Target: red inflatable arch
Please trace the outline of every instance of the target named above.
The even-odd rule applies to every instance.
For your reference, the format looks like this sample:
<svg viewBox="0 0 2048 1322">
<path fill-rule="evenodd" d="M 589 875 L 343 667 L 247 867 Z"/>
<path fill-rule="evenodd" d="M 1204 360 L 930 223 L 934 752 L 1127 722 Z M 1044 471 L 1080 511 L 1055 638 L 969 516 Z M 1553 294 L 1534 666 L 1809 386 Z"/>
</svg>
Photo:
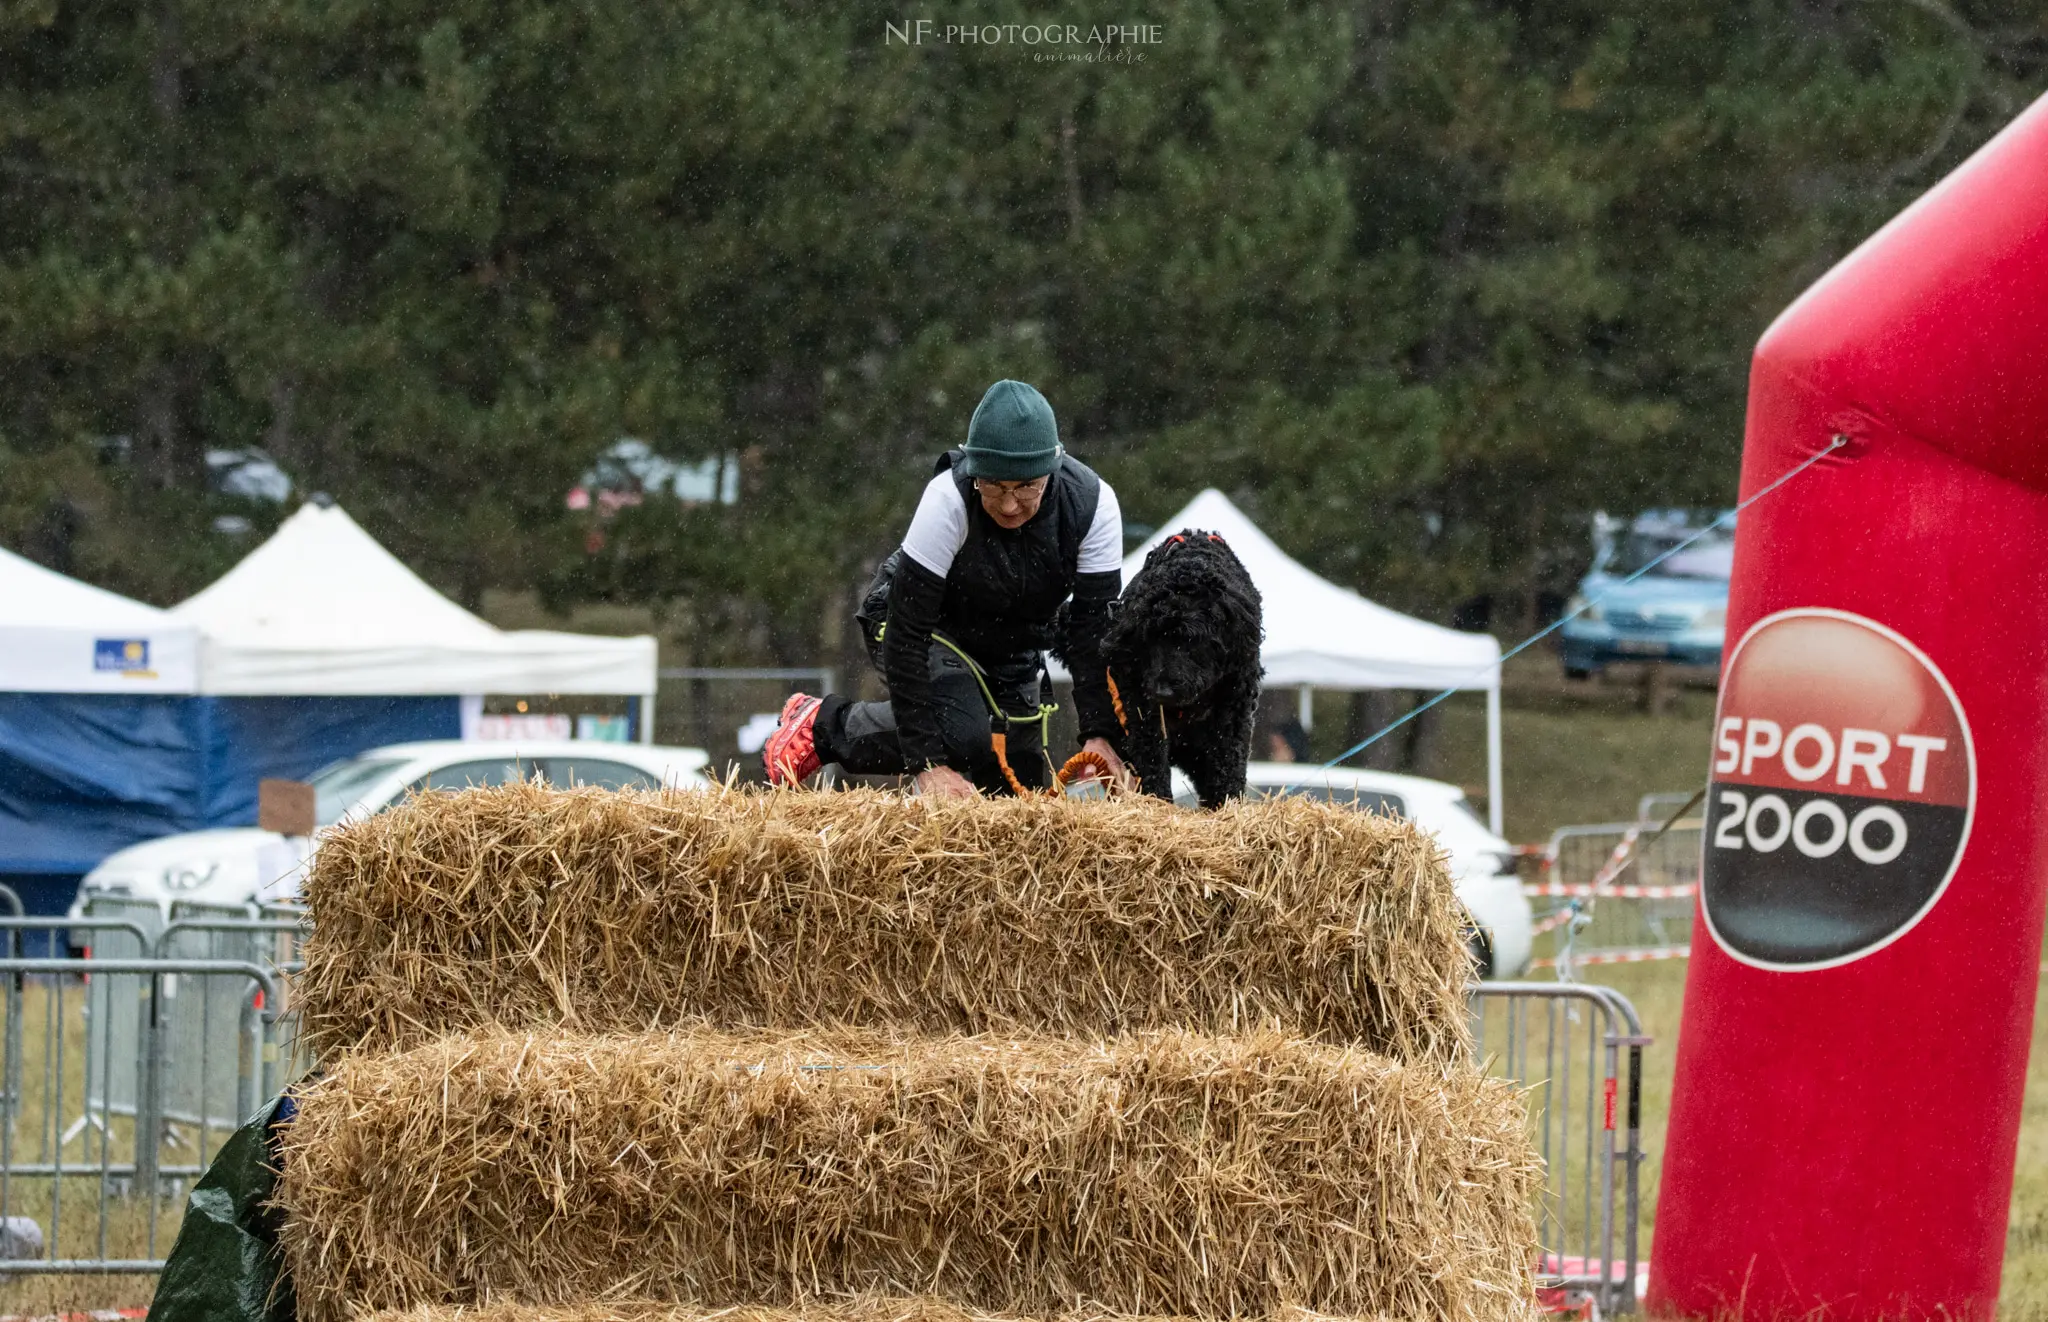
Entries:
<svg viewBox="0 0 2048 1322">
<path fill-rule="evenodd" d="M 1825 1307 L 1828 1318 L 1991 1317 L 1998 1293 L 2048 889 L 2048 97 L 1808 289 L 1765 334 L 1754 353 L 1741 484 L 1746 497 L 1842 437 L 1840 448 L 1742 515 L 1707 811 L 1705 861 L 1653 1250 L 1649 1304 L 1654 1311 L 1770 1319 Z"/>
</svg>

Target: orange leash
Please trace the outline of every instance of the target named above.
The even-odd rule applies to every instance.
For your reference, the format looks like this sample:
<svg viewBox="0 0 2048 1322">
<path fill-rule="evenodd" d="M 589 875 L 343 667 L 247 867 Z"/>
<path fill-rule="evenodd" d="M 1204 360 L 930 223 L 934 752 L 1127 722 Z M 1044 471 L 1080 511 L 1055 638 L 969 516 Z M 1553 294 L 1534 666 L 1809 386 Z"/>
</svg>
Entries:
<svg viewBox="0 0 2048 1322">
<path fill-rule="evenodd" d="M 1107 759 L 1096 751 L 1084 749 L 1070 757 L 1054 776 L 1052 786 L 1045 793 L 1052 798 L 1063 795 L 1067 785 L 1091 776 L 1109 783 L 1110 769 Z M 1020 797 L 1029 797 L 1033 793 L 1016 775 L 1007 758 L 1007 734 L 993 731 L 990 736 L 993 750 L 1005 780 L 1013 792 Z"/>
<path fill-rule="evenodd" d="M 1031 792 L 1021 782 L 1014 772 L 1006 756 L 1007 742 L 1007 734 L 1000 732 L 992 732 L 990 736 L 992 747 L 1001 771 L 1012 792 L 1020 797 L 1027 797 Z"/>
<path fill-rule="evenodd" d="M 1066 787 L 1083 779 L 1095 778 L 1103 781 L 1106 787 L 1114 788 L 1109 763 L 1100 753 L 1085 749 L 1070 757 L 1055 774 L 1048 795 L 1055 797 L 1063 795 Z M 993 750 L 1004 779 L 1014 794 L 1026 798 L 1031 792 L 1016 775 L 1007 758 L 1007 733 L 993 730 L 990 737 Z M 1128 719 L 1118 688 L 1109 670 L 1105 667 L 1105 679 L 1120 728 L 1128 733 Z"/>
<path fill-rule="evenodd" d="M 1055 778 L 1055 793 L 1063 793 L 1066 786 L 1080 780 L 1092 778 L 1102 780 L 1107 787 L 1111 782 L 1111 770 L 1107 759 L 1094 750 L 1084 749 L 1075 754 L 1066 761 Z"/>
</svg>

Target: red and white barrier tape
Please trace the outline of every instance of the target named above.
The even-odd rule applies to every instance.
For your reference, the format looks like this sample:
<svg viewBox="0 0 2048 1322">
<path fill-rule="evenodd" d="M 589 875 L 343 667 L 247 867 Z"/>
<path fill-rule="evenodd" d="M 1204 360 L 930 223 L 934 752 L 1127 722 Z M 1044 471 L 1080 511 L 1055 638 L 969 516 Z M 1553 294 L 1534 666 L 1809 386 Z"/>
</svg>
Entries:
<svg viewBox="0 0 2048 1322">
<path fill-rule="evenodd" d="M 141 1308 L 113 1309 L 58 1313 L 39 1316 L 17 1315 L 0 1316 L 0 1322 L 132 1322 L 145 1317 L 148 1310 Z"/>
<path fill-rule="evenodd" d="M 1640 827 L 1631 827 L 1626 830 L 1590 883 L 1571 886 L 1560 883 L 1548 883 L 1540 885 L 1525 885 L 1522 889 L 1526 895 L 1559 895 L 1590 896 L 1596 893 L 1609 894 L 1613 888 L 1609 885 L 1625 866 L 1640 833 Z M 1556 859 L 1546 851 L 1542 856 L 1542 871 L 1549 872 L 1555 868 Z"/>
<path fill-rule="evenodd" d="M 1624 833 L 1600 871 L 1594 878 L 1591 885 L 1596 890 L 1606 886 L 1622 870 L 1640 835 L 1640 826 L 1631 826 Z"/>
<path fill-rule="evenodd" d="M 1577 884 L 1551 883 L 1538 885 L 1524 885 L 1521 892 L 1528 897 L 1612 898 L 1621 899 L 1668 899 L 1689 898 L 1697 893 L 1697 886 L 1693 884 L 1662 886 L 1601 886 L 1597 884 Z"/>
<path fill-rule="evenodd" d="M 1541 1275 L 1562 1276 L 1576 1282 L 1597 1282 L 1604 1273 L 1611 1283 L 1619 1284 L 1626 1279 L 1626 1263 L 1617 1260 L 1610 1265 L 1597 1258 L 1562 1257 L 1546 1252 L 1540 1259 L 1538 1271 Z M 1635 1294 L 1639 1300 L 1647 1294 L 1650 1271 L 1649 1261 L 1646 1257 L 1635 1264 Z"/>
</svg>

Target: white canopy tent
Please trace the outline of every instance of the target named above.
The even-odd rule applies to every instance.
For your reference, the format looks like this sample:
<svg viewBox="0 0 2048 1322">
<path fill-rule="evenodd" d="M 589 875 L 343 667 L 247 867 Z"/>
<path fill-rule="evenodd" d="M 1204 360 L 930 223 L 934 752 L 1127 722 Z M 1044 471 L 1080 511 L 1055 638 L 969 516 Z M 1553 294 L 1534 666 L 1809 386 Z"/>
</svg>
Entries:
<svg viewBox="0 0 2048 1322">
<path fill-rule="evenodd" d="M 0 692 L 191 694 L 195 687 L 197 643 L 195 630 L 164 611 L 62 575 L 0 549 Z"/>
<path fill-rule="evenodd" d="M 642 700 L 641 738 L 650 741 L 658 653 L 653 637 L 608 637 L 548 631 L 502 631 L 441 596 L 367 534 L 338 507 L 308 503 L 216 583 L 171 610 L 170 615 L 200 635 L 197 692 L 212 695 L 460 695 L 552 693 L 630 695 Z"/>
<path fill-rule="evenodd" d="M 1221 492 L 1207 488 L 1125 559 L 1123 571 L 1126 583 L 1136 574 L 1150 551 L 1169 536 L 1188 527 L 1220 534 L 1245 566 L 1262 597 L 1265 635 L 1262 657 L 1267 687 L 1299 687 L 1306 713 L 1308 695 L 1316 688 L 1351 690 L 1381 688 L 1484 691 L 1487 695 L 1488 815 L 1493 831 L 1502 831 L 1500 646 L 1492 636 L 1458 631 L 1403 615 L 1325 580 L 1288 556 Z"/>
</svg>

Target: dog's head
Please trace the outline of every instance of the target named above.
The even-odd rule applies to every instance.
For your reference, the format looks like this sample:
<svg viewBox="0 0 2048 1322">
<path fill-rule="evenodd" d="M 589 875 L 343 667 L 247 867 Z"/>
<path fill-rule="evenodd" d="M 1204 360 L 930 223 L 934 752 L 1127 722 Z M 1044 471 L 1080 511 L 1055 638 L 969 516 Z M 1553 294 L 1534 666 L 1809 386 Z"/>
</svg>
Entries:
<svg viewBox="0 0 2048 1322">
<path fill-rule="evenodd" d="M 1112 674 L 1161 705 L 1172 708 L 1200 708 L 1258 687 L 1261 605 L 1259 594 L 1239 560 L 1219 536 L 1198 530 L 1183 530 L 1155 547 L 1125 590 L 1105 641 Z"/>
</svg>

